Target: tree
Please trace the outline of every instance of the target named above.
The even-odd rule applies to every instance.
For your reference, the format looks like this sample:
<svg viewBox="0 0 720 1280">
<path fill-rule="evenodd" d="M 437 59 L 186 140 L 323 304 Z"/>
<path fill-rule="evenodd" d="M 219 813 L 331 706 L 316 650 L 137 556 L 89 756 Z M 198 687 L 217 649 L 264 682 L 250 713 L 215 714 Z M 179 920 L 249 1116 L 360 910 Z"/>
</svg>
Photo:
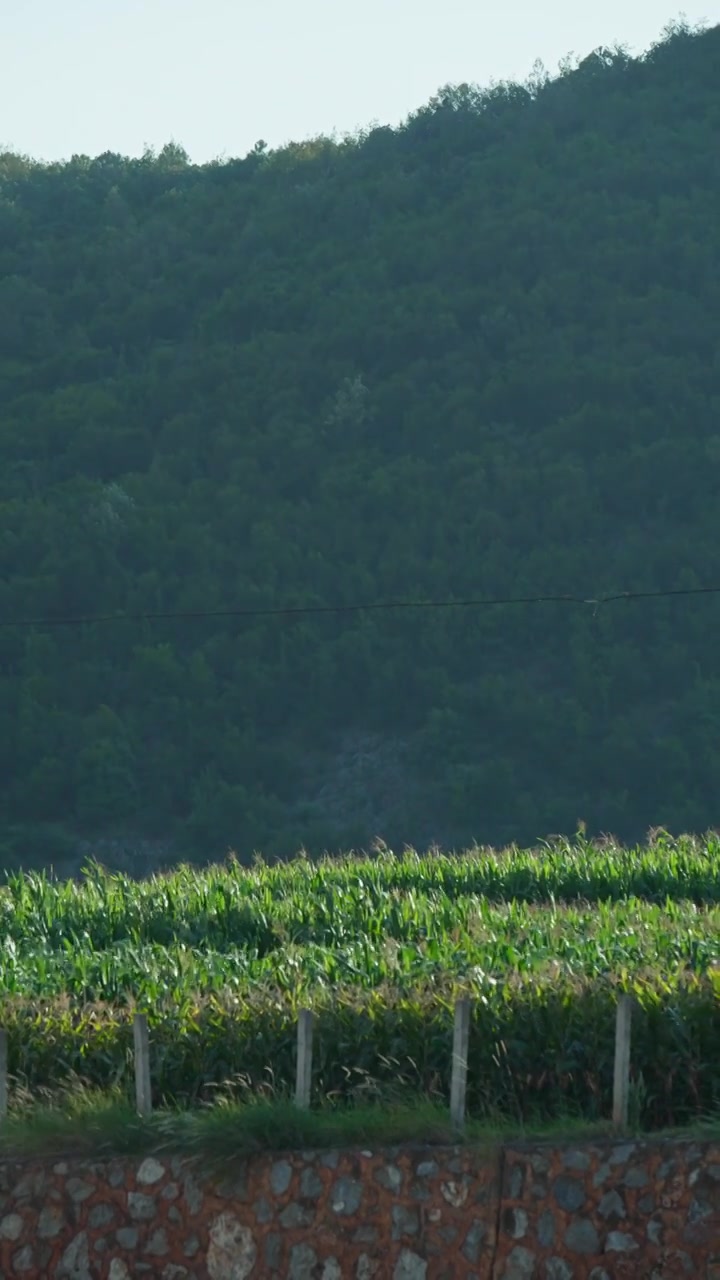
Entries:
<svg viewBox="0 0 720 1280">
<path fill-rule="evenodd" d="M 48 165 L 0 154 L 0 800 L 0 841 L 13 855 L 45 838 L 122 833 L 157 836 L 203 861 L 234 846 L 243 858 L 255 847 L 282 854 L 386 838 L 392 843 L 530 840 L 578 821 L 632 839 L 660 821 L 671 827 L 716 826 L 720 598 L 710 594 L 602 606 L 561 604 L 361 611 L 356 604 L 479 600 L 692 589 L 720 581 L 718 527 L 717 170 L 719 32 L 678 24 L 640 59 L 605 45 L 550 76 L 537 64 L 526 84 L 446 85 L 402 126 L 270 149 L 261 140 L 246 157 L 197 167 L 177 142 L 133 160 L 109 153 Z M 103 623 L 65 625 L 98 613 Z"/>
</svg>

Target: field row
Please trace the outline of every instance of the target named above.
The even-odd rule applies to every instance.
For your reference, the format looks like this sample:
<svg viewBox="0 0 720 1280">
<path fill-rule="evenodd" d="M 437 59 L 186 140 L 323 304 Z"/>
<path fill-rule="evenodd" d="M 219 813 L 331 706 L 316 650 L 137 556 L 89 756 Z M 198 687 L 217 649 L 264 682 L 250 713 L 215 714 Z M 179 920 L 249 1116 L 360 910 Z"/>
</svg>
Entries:
<svg viewBox="0 0 720 1280">
<path fill-rule="evenodd" d="M 676 1125 L 720 1107 L 720 840 L 658 837 L 646 847 L 627 851 L 608 842 L 560 841 L 534 851 L 403 854 L 242 868 L 234 861 L 204 870 L 186 867 L 139 883 L 92 866 L 79 882 L 55 882 L 41 875 L 12 876 L 0 890 L 0 1024 L 8 1033 L 9 1066 L 15 1091 L 52 1092 L 81 1078 L 96 1087 L 132 1089 L 132 1014 L 138 1009 L 149 1015 L 155 1104 L 205 1101 L 218 1095 L 289 1096 L 294 1081 L 296 1015 L 302 1005 L 316 1010 L 314 1098 L 346 1101 L 411 1094 L 447 1099 L 453 1003 L 461 992 L 473 998 L 468 1104 L 471 1115 L 525 1120 L 576 1113 L 590 1120 L 607 1116 L 611 1094 L 617 996 L 624 990 L 636 995 L 632 1057 L 633 1101 L 638 1120 L 650 1125 Z"/>
<path fill-rule="evenodd" d="M 635 849 L 563 840 L 534 851 L 472 851 L 456 856 L 383 853 L 373 858 L 328 860 L 316 864 L 299 858 L 290 863 L 244 868 L 233 861 L 203 870 L 186 867 L 140 882 L 91 867 L 81 881 L 54 882 L 39 874 L 15 875 L 0 890 L 0 936 L 24 944 L 33 939 L 55 948 L 67 940 L 98 951 L 122 940 L 164 944 L 177 940 L 191 946 L 255 946 L 260 954 L 290 942 L 315 942 L 332 946 L 353 938 L 413 940 L 424 931 L 436 934 L 469 927 L 469 922 L 492 903 L 533 904 L 618 902 L 633 897 L 651 902 L 686 901 L 700 905 L 720 904 L 720 837 L 702 839 L 658 837 L 653 844 Z"/>
<path fill-rule="evenodd" d="M 650 1126 L 683 1124 L 720 1106 L 720 973 L 707 974 L 586 979 L 563 974 L 519 975 L 503 983 L 477 979 L 470 987 L 474 998 L 469 1059 L 469 1112 L 476 1117 L 525 1121 L 576 1114 L 590 1120 L 608 1117 L 611 1100 L 616 1006 L 621 989 L 635 996 L 632 1049 L 632 1103 L 634 1120 Z M 315 992 L 311 1003 L 316 1015 L 313 1098 L 348 1103 L 418 1096 L 448 1100 L 454 994 L 450 985 L 432 981 L 410 993 L 389 987 L 373 992 L 344 987 Z M 171 998 L 149 1010 L 154 1105 L 196 1103 L 218 1097 L 290 1097 L 294 1081 L 297 999 L 288 993 L 254 989 L 241 998 L 225 993 L 180 1001 Z M 97 1088 L 119 1087 L 132 1096 L 132 1008 L 98 1004 L 82 1006 L 59 997 L 53 1000 L 6 999 L 0 1007 L 0 1023 L 8 1032 L 10 1075 L 35 1097 L 66 1086 L 78 1076 Z"/>
<path fill-rule="evenodd" d="M 689 902 L 669 902 L 663 907 L 640 900 L 580 907 L 564 906 L 492 905 L 476 897 L 443 904 L 428 895 L 415 895 L 399 904 L 394 918 L 387 911 L 375 917 L 372 930 L 364 917 L 339 920 L 335 928 L 315 922 L 315 940 L 294 941 L 298 933 L 288 928 L 283 945 L 262 946 L 250 931 L 219 951 L 206 939 L 201 947 L 173 939 L 166 945 L 126 939 L 96 950 L 88 937 L 66 936 L 54 950 L 33 936 L 17 942 L 8 937 L 0 948 L 0 995 L 51 997 L 57 994 L 85 1002 L 133 1003 L 185 998 L 221 991 L 244 995 L 258 986 L 295 995 L 339 985 L 369 989 L 388 985 L 405 989 L 431 982 L 461 981 L 471 984 L 506 981 L 513 975 L 560 973 L 586 977 L 644 971 L 706 973 L 720 962 L 720 907 L 700 908 Z"/>
</svg>

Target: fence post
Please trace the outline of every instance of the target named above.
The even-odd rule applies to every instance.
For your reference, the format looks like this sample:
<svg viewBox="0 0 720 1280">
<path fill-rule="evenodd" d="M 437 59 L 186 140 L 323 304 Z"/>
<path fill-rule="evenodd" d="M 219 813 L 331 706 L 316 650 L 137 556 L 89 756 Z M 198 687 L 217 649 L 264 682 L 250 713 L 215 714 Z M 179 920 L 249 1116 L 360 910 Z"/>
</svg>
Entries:
<svg viewBox="0 0 720 1280">
<path fill-rule="evenodd" d="M 614 1131 L 619 1132 L 627 1129 L 629 1105 L 631 1034 L 632 1006 L 632 997 L 624 995 L 619 998 L 617 1009 L 615 1050 L 612 1123 Z"/>
<path fill-rule="evenodd" d="M 306 1009 L 301 1009 L 298 1016 L 297 1039 L 297 1055 L 295 1101 L 296 1106 L 303 1109 L 309 1109 L 311 1098 L 312 1060 L 313 1050 L 313 1015 L 311 1011 Z"/>
<path fill-rule="evenodd" d="M 8 1109 L 8 1054 L 7 1031 L 4 1029 L 0 1029 L 0 1119 L 6 1117 Z"/>
<path fill-rule="evenodd" d="M 452 1127 L 459 1132 L 463 1130 L 465 1123 L 467 1078 L 471 1000 L 464 998 L 457 1001 L 455 1007 L 451 1076 L 450 1111 Z"/>
<path fill-rule="evenodd" d="M 137 1112 L 142 1117 L 150 1117 L 152 1110 L 152 1100 L 150 1070 L 150 1060 L 148 1027 L 146 1015 L 136 1014 L 134 1018 L 134 1062 Z"/>
</svg>

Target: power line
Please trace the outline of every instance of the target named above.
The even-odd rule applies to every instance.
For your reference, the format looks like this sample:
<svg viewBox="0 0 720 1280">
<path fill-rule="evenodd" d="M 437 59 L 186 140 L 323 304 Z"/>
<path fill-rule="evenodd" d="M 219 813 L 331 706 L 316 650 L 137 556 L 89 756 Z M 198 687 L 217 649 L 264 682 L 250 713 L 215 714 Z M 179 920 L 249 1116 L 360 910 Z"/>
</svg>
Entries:
<svg viewBox="0 0 720 1280">
<path fill-rule="evenodd" d="M 219 619 L 273 618 L 326 615 L 342 615 L 410 610 L 439 610 L 556 604 L 590 607 L 596 612 L 600 607 L 622 601 L 646 601 L 656 599 L 720 594 L 720 586 L 668 590 L 622 592 L 596 597 L 585 597 L 569 594 L 514 597 L 431 600 L 403 600 L 343 605 L 287 606 L 268 608 L 239 608 L 212 610 L 168 611 L 28 618 L 14 620 L 0 619 L 0 629 L 58 628 L 129 622 L 180 621 Z"/>
</svg>

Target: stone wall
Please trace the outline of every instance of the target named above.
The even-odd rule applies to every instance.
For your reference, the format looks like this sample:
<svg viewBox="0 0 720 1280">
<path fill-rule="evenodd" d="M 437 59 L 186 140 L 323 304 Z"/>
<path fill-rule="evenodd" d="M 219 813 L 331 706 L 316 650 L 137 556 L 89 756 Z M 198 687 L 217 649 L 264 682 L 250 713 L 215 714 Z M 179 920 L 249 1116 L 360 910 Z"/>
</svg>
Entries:
<svg viewBox="0 0 720 1280">
<path fill-rule="evenodd" d="M 17 1162 L 0 1165 L 0 1280 L 129 1280 L 134 1277 L 163 1280 L 388 1280 L 611 1280 L 615 1277 L 720 1279 L 720 1143 L 658 1142 L 573 1146 L 514 1146 L 492 1152 L 463 1148 L 407 1148 L 373 1152 L 307 1152 L 253 1157 L 220 1180 L 203 1176 L 199 1163 L 178 1158 L 105 1161 Z"/>
<path fill-rule="evenodd" d="M 613 1280 L 617 1277 L 656 1280 L 693 1276 L 696 1280 L 720 1280 L 720 1143 L 653 1142 L 550 1148 L 512 1148 L 505 1151 L 496 1269 L 486 1274 L 507 1280 L 522 1280 L 537 1276 L 545 1280 Z"/>
</svg>

